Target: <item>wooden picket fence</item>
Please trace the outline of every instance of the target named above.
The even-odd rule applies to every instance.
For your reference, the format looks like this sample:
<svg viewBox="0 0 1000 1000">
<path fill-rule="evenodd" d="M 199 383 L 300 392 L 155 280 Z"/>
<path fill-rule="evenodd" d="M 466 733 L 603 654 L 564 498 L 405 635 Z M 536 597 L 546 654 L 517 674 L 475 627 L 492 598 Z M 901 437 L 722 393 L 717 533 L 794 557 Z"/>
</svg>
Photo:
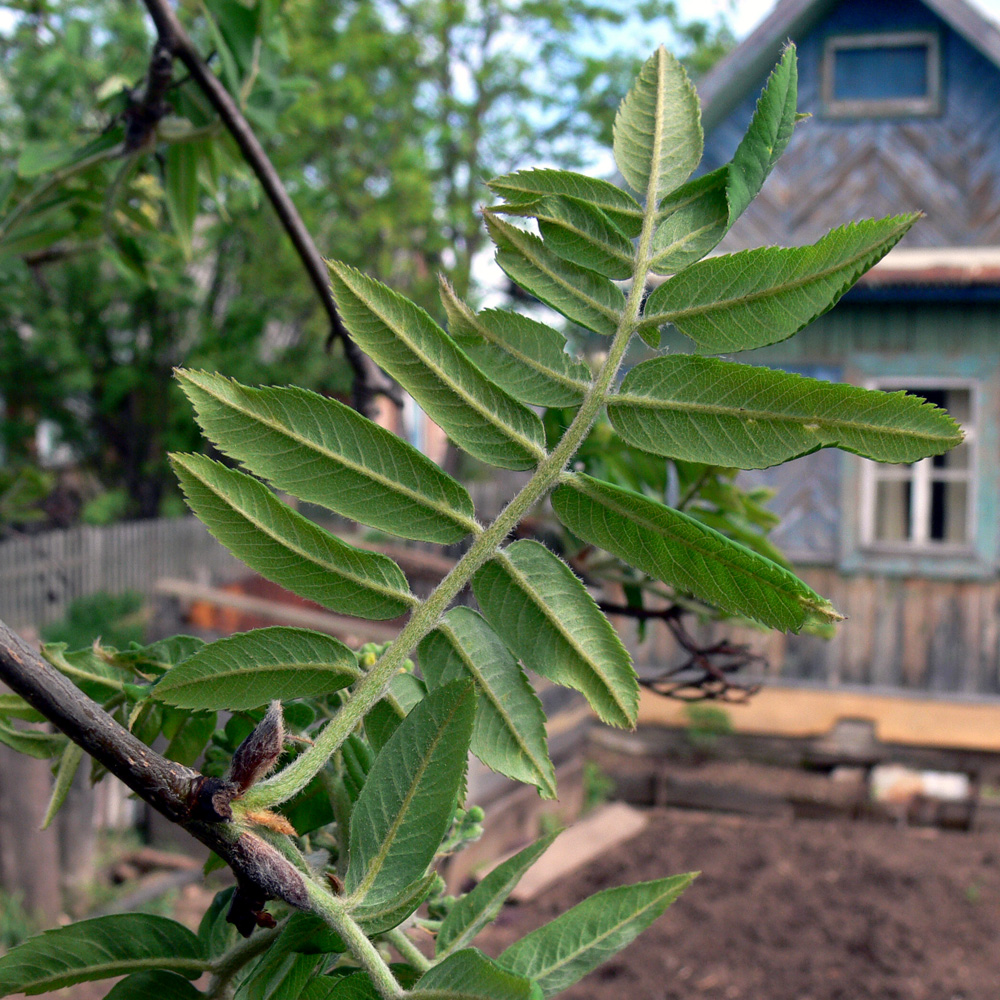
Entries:
<svg viewBox="0 0 1000 1000">
<path fill-rule="evenodd" d="M 204 581 L 236 578 L 247 570 L 210 536 L 204 526 L 194 518 L 133 521 L 106 526 L 87 526 L 11 538 L 0 542 L 0 618 L 15 629 L 37 627 L 61 618 L 73 600 L 97 592 L 121 593 L 129 590 L 150 596 L 161 577 L 178 577 Z"/>
</svg>

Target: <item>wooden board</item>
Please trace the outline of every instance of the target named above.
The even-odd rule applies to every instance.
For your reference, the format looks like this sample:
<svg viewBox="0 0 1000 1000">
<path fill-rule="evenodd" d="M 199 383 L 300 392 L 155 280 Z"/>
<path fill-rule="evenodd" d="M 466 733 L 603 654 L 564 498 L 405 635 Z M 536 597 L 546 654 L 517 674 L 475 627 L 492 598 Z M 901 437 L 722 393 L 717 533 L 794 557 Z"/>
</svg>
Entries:
<svg viewBox="0 0 1000 1000">
<path fill-rule="evenodd" d="M 770 686 L 756 694 L 747 705 L 726 706 L 734 731 L 761 735 L 795 737 L 818 737 L 829 733 L 841 719 L 863 719 L 873 722 L 879 741 L 893 744 L 1000 752 L 1000 705 L 956 702 L 925 698 L 871 694 L 831 690 L 809 690 Z M 681 727 L 687 724 L 683 704 L 643 691 L 639 709 L 639 724 Z"/>
</svg>

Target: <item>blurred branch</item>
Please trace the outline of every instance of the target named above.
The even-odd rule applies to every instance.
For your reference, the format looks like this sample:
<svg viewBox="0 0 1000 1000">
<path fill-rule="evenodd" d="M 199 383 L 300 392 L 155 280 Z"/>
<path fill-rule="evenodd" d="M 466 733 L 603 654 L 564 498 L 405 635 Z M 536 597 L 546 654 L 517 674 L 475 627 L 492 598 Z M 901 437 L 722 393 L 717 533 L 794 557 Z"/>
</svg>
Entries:
<svg viewBox="0 0 1000 1000">
<path fill-rule="evenodd" d="M 654 676 L 639 677 L 640 684 L 663 696 L 688 702 L 714 700 L 736 703 L 745 702 L 761 688 L 759 684 L 746 684 L 733 680 L 732 676 L 752 665 L 766 665 L 766 659 L 745 646 L 724 640 L 706 645 L 701 644 L 687 631 L 681 620 L 688 610 L 676 604 L 660 609 L 650 609 L 622 604 L 602 602 L 598 605 L 605 614 L 624 616 L 642 621 L 659 620 L 664 622 L 680 648 L 688 654 L 685 661 Z"/>
<path fill-rule="evenodd" d="M 148 103 L 150 113 L 156 114 L 158 96 L 162 102 L 162 59 L 167 55 L 180 60 L 212 105 L 239 147 L 246 161 L 256 175 L 302 262 L 327 315 L 330 325 L 330 341 L 338 337 L 343 344 L 345 357 L 353 371 L 353 405 L 361 412 L 370 414 L 375 397 L 380 394 L 388 396 L 398 406 L 403 405 L 399 389 L 352 341 L 339 315 L 331 291 L 326 265 L 269 158 L 236 102 L 203 59 L 167 0 L 144 0 L 144 4 L 154 23 L 158 37 L 153 53 L 143 103 Z"/>
</svg>

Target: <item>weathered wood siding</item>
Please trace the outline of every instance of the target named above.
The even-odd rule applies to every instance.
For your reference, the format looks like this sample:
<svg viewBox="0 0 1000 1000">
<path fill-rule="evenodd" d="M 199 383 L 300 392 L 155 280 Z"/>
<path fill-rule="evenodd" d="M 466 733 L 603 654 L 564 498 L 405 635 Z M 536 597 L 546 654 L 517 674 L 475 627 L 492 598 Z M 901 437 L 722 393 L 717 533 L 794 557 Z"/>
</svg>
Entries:
<svg viewBox="0 0 1000 1000">
<path fill-rule="evenodd" d="M 765 244 L 801 244 L 815 241 L 829 229 L 850 220 L 921 210 L 928 214 L 905 239 L 904 246 L 996 245 L 1000 242 L 1000 71 L 918 0 L 845 0 L 803 38 L 798 38 L 800 75 L 799 108 L 815 116 L 800 125 L 760 196 L 740 220 L 722 247 L 729 250 Z M 820 85 L 821 60 L 826 39 L 833 34 L 935 30 L 940 36 L 943 77 L 943 102 L 940 116 L 885 118 L 832 118 L 823 116 Z M 747 97 L 707 136 L 705 168 L 710 170 L 730 159 L 750 120 L 764 79 L 746 81 Z"/>
</svg>

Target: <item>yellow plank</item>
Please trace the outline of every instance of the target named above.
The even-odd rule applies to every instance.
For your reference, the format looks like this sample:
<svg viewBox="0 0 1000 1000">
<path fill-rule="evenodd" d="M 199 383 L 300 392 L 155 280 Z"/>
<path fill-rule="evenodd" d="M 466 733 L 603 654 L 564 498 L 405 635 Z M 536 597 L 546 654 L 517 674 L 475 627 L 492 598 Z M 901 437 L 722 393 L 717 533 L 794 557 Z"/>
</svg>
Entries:
<svg viewBox="0 0 1000 1000">
<path fill-rule="evenodd" d="M 769 686 L 754 696 L 747 705 L 725 705 L 735 731 L 752 734 L 797 737 L 812 737 L 827 734 L 840 719 L 868 719 L 875 725 L 878 738 L 887 743 L 1000 752 L 1000 704 L 993 705 L 848 692 L 807 690 Z M 682 703 L 642 691 L 638 720 L 640 725 L 684 726 L 686 722 Z"/>
</svg>

